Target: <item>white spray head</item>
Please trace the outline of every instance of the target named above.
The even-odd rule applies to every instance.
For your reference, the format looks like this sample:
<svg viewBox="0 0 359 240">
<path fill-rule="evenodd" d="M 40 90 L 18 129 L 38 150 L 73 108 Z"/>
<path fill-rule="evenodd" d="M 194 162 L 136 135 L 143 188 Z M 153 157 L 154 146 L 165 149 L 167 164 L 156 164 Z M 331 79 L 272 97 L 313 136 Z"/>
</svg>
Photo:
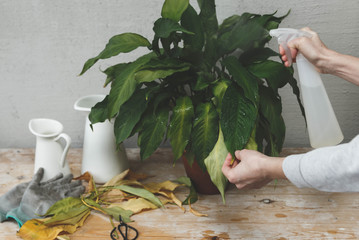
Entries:
<svg viewBox="0 0 359 240">
<path fill-rule="evenodd" d="M 285 51 L 288 60 L 289 66 L 292 64 L 292 58 L 291 53 L 287 45 L 288 42 L 296 38 L 302 37 L 306 37 L 311 38 L 313 34 L 308 33 L 308 32 L 296 29 L 288 28 L 279 28 L 277 29 L 273 29 L 269 31 L 270 36 L 278 38 L 278 42 L 282 47 Z"/>
</svg>

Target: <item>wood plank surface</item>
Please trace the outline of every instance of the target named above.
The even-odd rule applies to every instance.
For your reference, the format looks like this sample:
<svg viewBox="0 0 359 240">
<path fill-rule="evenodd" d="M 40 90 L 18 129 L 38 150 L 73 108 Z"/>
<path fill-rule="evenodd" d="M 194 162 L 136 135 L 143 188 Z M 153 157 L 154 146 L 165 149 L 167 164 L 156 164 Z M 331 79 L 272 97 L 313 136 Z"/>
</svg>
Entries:
<svg viewBox="0 0 359 240">
<path fill-rule="evenodd" d="M 156 239 L 160 240 L 169 239 L 230 239 L 359 239 L 359 193 L 329 193 L 321 192 L 311 189 L 298 189 L 288 181 L 280 180 L 275 185 L 274 181 L 261 189 L 239 191 L 231 184 L 226 193 L 226 205 L 219 195 L 200 195 L 199 201 L 193 204 L 193 208 L 202 213 L 206 213 L 209 217 L 197 217 L 188 211 L 188 205 L 185 212 L 173 205 L 166 205 L 164 209 L 158 209 L 140 213 L 133 216 L 131 226 L 137 228 L 140 234 L 139 239 Z M 4 193 L 16 184 L 30 180 L 33 172 L 34 149 L 0 149 L 0 194 Z M 131 169 L 154 176 L 149 180 L 158 182 L 168 180 L 172 180 L 185 175 L 183 164 L 179 160 L 173 168 L 171 149 L 160 149 L 147 160 L 141 163 L 138 149 L 127 149 L 127 154 L 130 160 Z M 83 226 L 70 236 L 72 240 L 110 239 L 109 235 L 112 229 L 109 219 L 100 213 L 93 211 Z M 13 222 L 5 222 L 0 225 L 0 239 L 12 240 L 19 239 L 15 234 L 19 227 Z M 68 156 L 70 167 L 75 176 L 80 175 L 82 149 L 71 149 Z M 284 149 L 282 155 L 306 152 L 310 149 Z M 189 190 L 181 188 L 175 194 L 183 200 Z"/>
</svg>

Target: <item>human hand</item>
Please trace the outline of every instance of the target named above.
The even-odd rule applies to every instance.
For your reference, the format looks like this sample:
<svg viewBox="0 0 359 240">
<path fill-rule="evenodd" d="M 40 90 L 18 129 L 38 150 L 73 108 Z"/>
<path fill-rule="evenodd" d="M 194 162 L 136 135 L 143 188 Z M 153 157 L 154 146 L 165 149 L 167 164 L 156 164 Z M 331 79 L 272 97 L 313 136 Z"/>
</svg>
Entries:
<svg viewBox="0 0 359 240">
<path fill-rule="evenodd" d="M 233 164 L 231 166 L 232 155 L 228 154 L 222 167 L 222 171 L 223 173 L 231 183 L 235 184 L 238 189 L 249 188 L 247 189 L 256 188 L 260 188 L 266 185 L 272 180 L 276 178 L 285 178 L 282 167 L 283 158 L 277 158 L 269 157 L 257 151 L 243 149 L 245 150 L 236 151 L 235 154 L 236 159 L 235 159 Z"/>
<path fill-rule="evenodd" d="M 292 40 L 287 43 L 287 45 L 290 50 L 293 61 L 295 63 L 298 52 L 299 52 L 310 62 L 316 67 L 318 72 L 322 73 L 326 72 L 322 66 L 325 59 L 328 54 L 329 49 L 323 43 L 316 32 L 312 31 L 309 27 L 300 29 L 309 33 L 313 36 L 311 38 L 305 37 L 300 37 Z M 282 60 L 284 61 L 284 65 L 288 67 L 290 66 L 288 61 L 288 57 L 286 54 L 284 49 L 279 45 L 279 51 L 282 56 Z"/>
</svg>

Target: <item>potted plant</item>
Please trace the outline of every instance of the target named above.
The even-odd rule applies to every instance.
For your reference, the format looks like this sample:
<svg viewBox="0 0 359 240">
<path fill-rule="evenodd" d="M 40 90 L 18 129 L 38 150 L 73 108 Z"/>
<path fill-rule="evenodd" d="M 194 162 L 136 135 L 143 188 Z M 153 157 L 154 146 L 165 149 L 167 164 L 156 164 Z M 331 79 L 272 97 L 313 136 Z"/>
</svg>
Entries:
<svg viewBox="0 0 359 240">
<path fill-rule="evenodd" d="M 221 172 L 221 166 L 227 154 L 236 150 L 246 148 L 256 149 L 270 155 L 277 155 L 281 150 L 285 135 L 285 125 L 281 114 L 282 105 L 278 90 L 289 83 L 302 109 L 297 82 L 293 77 L 293 69 L 284 67 L 282 63 L 270 59 L 280 55 L 266 46 L 271 38 L 268 33 L 270 29 L 275 29 L 286 16 L 276 17 L 275 13 L 264 15 L 245 13 L 228 17 L 219 25 L 217 20 L 214 0 L 198 0 L 199 13 L 189 4 L 189 0 L 165 0 L 162 8 L 161 17 L 154 22 L 154 36 L 151 42 L 141 35 L 134 33 L 123 33 L 112 37 L 99 55 L 86 61 L 80 76 L 101 59 L 106 59 L 121 53 L 127 53 L 139 47 L 146 47 L 150 51 L 132 62 L 120 63 L 103 70 L 107 76 L 105 85 L 112 84 L 109 93 L 103 101 L 96 104 L 92 109 L 89 117 L 92 124 L 114 118 L 114 133 L 118 144 L 137 133 L 141 159 L 146 159 L 157 149 L 164 140 L 168 139 L 172 147 L 175 162 L 185 153 L 190 165 L 195 161 L 204 170 L 208 171 L 212 181 L 223 196 L 227 181 Z"/>
</svg>

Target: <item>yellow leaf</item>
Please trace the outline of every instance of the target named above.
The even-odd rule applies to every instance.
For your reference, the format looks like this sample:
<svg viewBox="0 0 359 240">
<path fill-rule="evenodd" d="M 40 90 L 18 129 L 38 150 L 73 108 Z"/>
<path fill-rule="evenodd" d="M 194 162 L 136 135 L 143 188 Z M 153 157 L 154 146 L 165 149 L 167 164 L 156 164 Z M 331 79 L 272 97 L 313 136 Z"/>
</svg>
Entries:
<svg viewBox="0 0 359 240">
<path fill-rule="evenodd" d="M 117 206 L 123 208 L 123 209 L 132 211 L 135 214 L 141 212 L 145 210 L 154 209 L 158 208 L 156 205 L 150 202 L 143 198 L 138 198 L 134 199 L 130 199 L 130 200 L 119 203 L 115 203 L 110 205 L 109 207 L 112 207 Z"/>
<path fill-rule="evenodd" d="M 126 200 L 133 197 L 122 191 L 114 186 L 107 185 L 109 186 L 105 186 L 99 187 L 99 191 L 104 191 L 104 192 L 101 196 L 101 200 L 104 202 L 108 202 L 108 203 L 121 201 Z M 119 180 L 115 183 L 118 184 L 115 186 L 123 185 L 134 186 L 143 187 L 143 185 L 139 182 L 135 180 L 129 180 L 125 179 L 123 180 Z"/>
<path fill-rule="evenodd" d="M 119 185 L 118 182 L 122 181 L 126 177 L 129 172 L 129 169 L 128 169 L 123 172 L 115 176 L 103 185 L 104 186 L 112 186 Z"/>
<path fill-rule="evenodd" d="M 33 219 L 28 221 L 22 226 L 17 234 L 17 235 L 25 240 L 48 240 L 55 239 L 61 232 L 74 233 L 77 229 L 77 227 L 79 227 L 83 225 L 85 220 L 89 216 L 90 212 L 89 210 L 88 213 L 81 218 L 79 222 L 74 225 L 69 224 L 63 225 L 47 226 L 49 225 L 44 224 L 44 222 L 49 219 Z"/>
<path fill-rule="evenodd" d="M 209 214 L 204 214 L 200 213 L 192 208 L 190 202 L 191 201 L 188 202 L 189 206 L 189 211 L 196 216 L 201 217 L 207 217 L 208 215 Z"/>
<path fill-rule="evenodd" d="M 126 179 L 131 180 L 137 180 L 139 181 L 144 180 L 150 177 L 149 175 L 141 173 L 136 173 L 131 170 L 130 170 L 127 176 L 126 175 Z"/>
<path fill-rule="evenodd" d="M 173 191 L 178 187 L 183 185 L 179 184 L 169 181 L 164 181 L 166 182 L 156 183 L 150 183 L 144 184 L 145 189 L 153 193 L 157 193 L 161 191 L 162 190 L 174 192 Z"/>
<path fill-rule="evenodd" d="M 101 196 L 101 200 L 104 202 L 109 202 L 109 203 L 113 202 L 117 202 L 122 201 L 126 199 L 126 194 L 120 190 L 118 189 L 112 189 L 108 191 Z"/>
<path fill-rule="evenodd" d="M 161 191 L 157 193 L 160 194 L 172 200 L 170 201 L 174 203 L 178 206 L 185 212 L 185 210 L 182 206 L 182 201 L 181 201 L 177 198 L 173 192 L 164 191 Z"/>
</svg>

